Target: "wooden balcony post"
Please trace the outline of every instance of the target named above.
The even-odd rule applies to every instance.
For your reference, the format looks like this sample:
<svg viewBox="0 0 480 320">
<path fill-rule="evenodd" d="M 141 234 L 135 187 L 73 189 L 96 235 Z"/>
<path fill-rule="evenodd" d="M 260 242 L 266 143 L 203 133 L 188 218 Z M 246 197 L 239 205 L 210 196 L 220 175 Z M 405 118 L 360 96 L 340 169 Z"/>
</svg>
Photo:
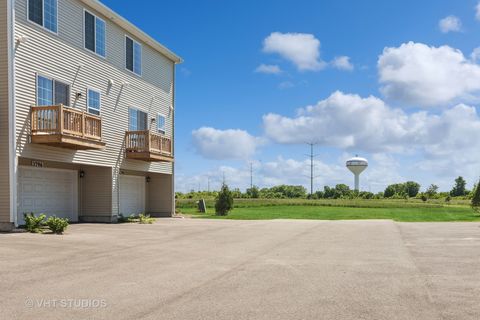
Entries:
<svg viewBox="0 0 480 320">
<path fill-rule="evenodd" d="M 58 114 L 59 124 L 57 124 L 57 130 L 61 130 L 57 133 L 62 134 L 64 130 L 64 119 L 63 104 L 60 104 L 58 109 L 59 115 Z"/>
<path fill-rule="evenodd" d="M 147 139 L 146 151 L 149 152 L 150 152 L 151 140 L 151 136 L 150 131 L 146 131 L 147 137 L 146 141 Z"/>
<path fill-rule="evenodd" d="M 82 117 L 82 127 L 81 129 L 82 137 L 85 137 L 85 133 L 86 129 L 85 127 L 86 123 L 85 114 L 83 111 L 81 115 Z"/>
</svg>

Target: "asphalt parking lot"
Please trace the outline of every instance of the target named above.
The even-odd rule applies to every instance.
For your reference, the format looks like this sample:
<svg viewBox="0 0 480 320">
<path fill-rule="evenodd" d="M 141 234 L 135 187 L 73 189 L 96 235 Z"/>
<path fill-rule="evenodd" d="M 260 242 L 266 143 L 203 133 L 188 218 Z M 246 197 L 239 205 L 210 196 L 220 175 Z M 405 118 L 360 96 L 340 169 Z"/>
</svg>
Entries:
<svg viewBox="0 0 480 320">
<path fill-rule="evenodd" d="M 176 219 L 162 219 L 151 225 L 124 224 L 120 225 L 82 224 L 71 226 L 64 236 L 25 234 L 0 234 L 0 319 L 289 319 L 480 319 L 480 223 L 396 223 L 392 221 L 322 221 L 300 220 L 246 221 Z"/>
</svg>

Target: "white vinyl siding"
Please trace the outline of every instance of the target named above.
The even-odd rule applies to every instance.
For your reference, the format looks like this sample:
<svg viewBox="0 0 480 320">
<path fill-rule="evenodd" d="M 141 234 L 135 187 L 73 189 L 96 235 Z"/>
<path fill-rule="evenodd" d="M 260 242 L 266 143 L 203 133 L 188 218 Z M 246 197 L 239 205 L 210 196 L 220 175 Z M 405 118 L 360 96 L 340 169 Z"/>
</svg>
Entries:
<svg viewBox="0 0 480 320">
<path fill-rule="evenodd" d="M 28 19 L 32 22 L 37 24 L 54 33 L 58 33 L 58 4 L 57 0 L 28 0 Z"/>
<path fill-rule="evenodd" d="M 101 93 L 98 91 L 92 89 L 88 89 L 87 92 L 87 111 L 92 114 L 99 115 L 100 115 L 101 107 Z"/>
<path fill-rule="evenodd" d="M 85 10 L 84 13 L 84 44 L 85 48 L 103 57 L 106 57 L 106 25 L 105 21 L 91 13 Z"/>
<path fill-rule="evenodd" d="M 142 47 L 139 43 L 127 36 L 126 35 L 125 46 L 125 61 L 127 70 L 131 71 L 140 76 L 142 75 Z"/>
<path fill-rule="evenodd" d="M 152 114 L 168 114 L 173 101 L 173 73 L 174 63 L 170 60 L 147 45 L 143 45 L 143 74 L 141 78 L 125 70 L 125 30 L 90 8 L 83 1 L 73 0 L 63 0 L 58 2 L 59 8 L 59 35 L 55 36 L 36 27 L 26 20 L 27 1 L 15 1 L 17 35 L 28 35 L 29 39 L 27 44 L 20 47 L 16 54 L 16 107 L 17 139 L 16 151 L 18 156 L 33 159 L 108 167 L 113 169 L 113 187 L 115 191 L 118 185 L 116 175 L 121 170 L 128 170 L 172 174 L 174 166 L 170 163 L 137 161 L 125 158 L 124 142 L 125 132 L 129 126 L 129 107 L 135 106 Z M 36 101 L 36 79 L 35 72 L 57 78 L 70 85 L 71 94 L 84 93 L 79 99 L 71 99 L 71 106 L 79 110 L 87 111 L 87 88 L 93 88 L 101 92 L 102 139 L 106 144 L 105 150 L 72 150 L 29 143 L 29 131 L 24 129 L 29 122 L 30 108 Z M 83 28 L 84 8 L 106 21 L 107 35 L 106 39 L 107 57 L 102 60 L 84 48 Z M 168 117 L 166 125 L 167 136 L 173 136 L 173 117 Z M 112 205 L 118 207 L 115 198 Z"/>
</svg>

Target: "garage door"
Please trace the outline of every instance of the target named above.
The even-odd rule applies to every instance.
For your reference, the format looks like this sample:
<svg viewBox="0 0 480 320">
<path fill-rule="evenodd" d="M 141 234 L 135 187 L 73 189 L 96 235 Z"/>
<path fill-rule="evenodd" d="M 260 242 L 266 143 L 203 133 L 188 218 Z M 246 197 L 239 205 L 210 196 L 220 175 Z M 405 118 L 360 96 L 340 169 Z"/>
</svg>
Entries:
<svg viewBox="0 0 480 320">
<path fill-rule="evenodd" d="M 119 212 L 125 216 L 133 215 L 137 215 L 145 212 L 145 177 L 141 176 L 120 175 L 119 181 L 120 193 L 120 198 L 119 200 L 120 208 Z"/>
<path fill-rule="evenodd" d="M 58 217 L 67 218 L 71 221 L 78 221 L 78 176 L 76 171 L 70 170 L 50 169 L 30 167 L 19 167 L 18 180 L 18 216 L 17 223 L 20 225 L 24 224 L 23 213 L 28 213 L 33 212 L 37 214 L 43 213 L 49 216 L 54 215 Z"/>
</svg>

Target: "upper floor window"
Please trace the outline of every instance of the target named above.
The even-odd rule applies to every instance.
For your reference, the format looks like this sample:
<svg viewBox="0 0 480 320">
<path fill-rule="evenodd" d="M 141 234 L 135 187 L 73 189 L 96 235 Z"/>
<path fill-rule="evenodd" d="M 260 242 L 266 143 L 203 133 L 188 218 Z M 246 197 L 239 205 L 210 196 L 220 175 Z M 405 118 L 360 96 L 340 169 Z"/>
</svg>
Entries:
<svg viewBox="0 0 480 320">
<path fill-rule="evenodd" d="M 165 134 L 166 132 L 166 119 L 164 115 L 158 114 L 157 117 L 156 121 L 157 123 L 157 129 L 158 133 Z"/>
<path fill-rule="evenodd" d="M 144 112 L 135 108 L 129 108 L 129 131 L 143 131 L 147 130 L 147 119 L 148 115 Z"/>
<path fill-rule="evenodd" d="M 99 115 L 100 115 L 101 103 L 101 93 L 98 91 L 92 89 L 88 89 L 87 92 L 87 111 L 92 114 Z"/>
<path fill-rule="evenodd" d="M 84 11 L 84 42 L 85 48 L 94 52 L 103 57 L 107 56 L 106 55 L 106 25 L 105 21 L 86 11 Z"/>
<path fill-rule="evenodd" d="M 57 34 L 58 28 L 57 26 L 58 22 L 57 16 L 58 10 L 58 5 L 57 0 L 28 0 L 28 19 L 33 22 Z"/>
<path fill-rule="evenodd" d="M 48 106 L 62 104 L 66 106 L 70 106 L 70 86 L 54 79 L 38 75 L 37 76 L 37 106 Z"/>
<path fill-rule="evenodd" d="M 126 68 L 136 74 L 141 76 L 142 72 L 142 45 L 137 42 L 130 38 L 131 37 L 126 36 L 126 46 L 125 44 L 126 52 Z"/>
</svg>

